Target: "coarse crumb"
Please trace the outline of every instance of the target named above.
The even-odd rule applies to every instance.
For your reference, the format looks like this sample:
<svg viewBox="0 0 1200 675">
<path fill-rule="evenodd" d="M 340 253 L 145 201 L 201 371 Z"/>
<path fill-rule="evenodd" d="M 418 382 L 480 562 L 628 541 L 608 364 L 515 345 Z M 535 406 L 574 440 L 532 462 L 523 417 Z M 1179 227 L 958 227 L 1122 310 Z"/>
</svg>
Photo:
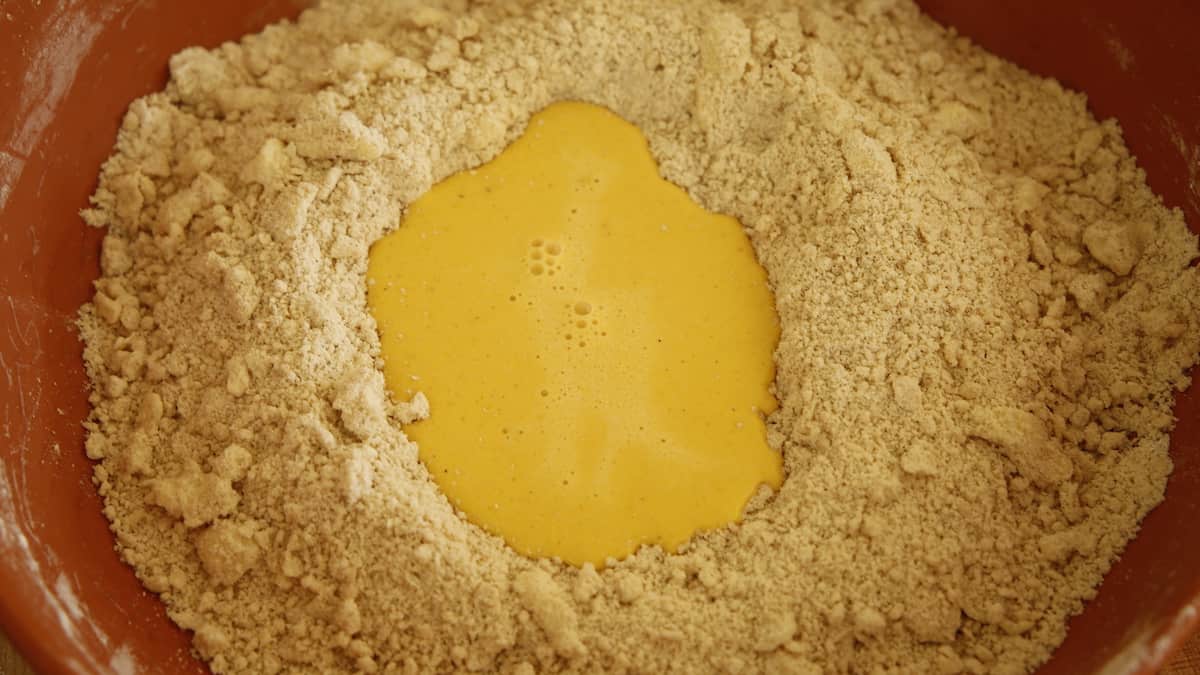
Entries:
<svg viewBox="0 0 1200 675">
<path fill-rule="evenodd" d="M 85 219 L 107 229 L 94 301 L 80 315 L 94 407 L 86 445 L 120 550 L 217 673 L 336 672 L 1027 672 L 1046 658 L 1166 485 L 1172 398 L 1200 350 L 1198 249 L 1182 218 L 1151 194 L 1114 121 L 1096 123 L 1081 96 L 991 56 L 920 15 L 908 0 L 643 2 L 628 0 L 419 4 L 389 0 L 330 0 L 289 22 L 212 50 L 188 49 L 173 57 L 167 90 L 133 102 Z M 391 401 L 380 373 L 379 340 L 365 302 L 367 247 L 398 223 L 406 205 L 442 178 L 486 161 L 519 135 L 531 113 L 564 98 L 604 104 L 645 131 L 663 173 L 708 209 L 736 216 L 746 227 L 774 288 L 781 324 L 776 387 L 781 407 L 768 421 L 770 442 L 783 453 L 787 478 L 779 492 L 755 496 L 743 521 L 697 537 L 677 555 L 649 547 L 601 569 L 525 559 L 457 514 L 432 483 L 399 425 L 432 414 L 426 400 Z"/>
</svg>

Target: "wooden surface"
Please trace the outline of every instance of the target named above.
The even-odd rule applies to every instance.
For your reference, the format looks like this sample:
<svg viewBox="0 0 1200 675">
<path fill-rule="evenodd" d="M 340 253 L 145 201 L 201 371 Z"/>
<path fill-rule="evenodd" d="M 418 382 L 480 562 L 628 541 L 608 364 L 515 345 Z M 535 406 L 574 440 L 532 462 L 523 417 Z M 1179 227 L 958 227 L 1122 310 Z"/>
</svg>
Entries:
<svg viewBox="0 0 1200 675">
<path fill-rule="evenodd" d="M 1189 642 L 1172 663 L 1164 670 L 1162 675 L 1200 675 L 1200 634 Z M 0 675 L 34 675 L 32 670 L 27 667 L 15 652 L 2 633 L 0 633 Z"/>
<path fill-rule="evenodd" d="M 33 675 L 33 671 L 26 666 L 23 661 L 15 651 L 2 633 L 0 633 L 0 675 Z"/>
<path fill-rule="evenodd" d="M 1196 675 L 1200 674 L 1200 635 L 1196 635 L 1191 640 L 1176 657 L 1172 663 L 1163 671 L 1164 675 Z"/>
</svg>

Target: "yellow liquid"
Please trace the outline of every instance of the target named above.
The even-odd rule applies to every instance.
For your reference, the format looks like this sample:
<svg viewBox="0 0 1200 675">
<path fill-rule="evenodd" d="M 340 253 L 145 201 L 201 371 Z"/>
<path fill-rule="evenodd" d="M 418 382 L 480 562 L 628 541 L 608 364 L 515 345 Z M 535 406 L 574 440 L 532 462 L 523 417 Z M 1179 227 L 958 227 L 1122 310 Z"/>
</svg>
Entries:
<svg viewBox="0 0 1200 675">
<path fill-rule="evenodd" d="M 488 165 L 447 178 L 410 206 L 400 228 L 375 244 L 370 253 L 368 302 L 380 329 L 387 384 L 400 400 L 423 391 L 431 403 L 431 418 L 405 427 L 435 482 L 468 518 L 527 556 L 555 556 L 574 565 L 621 557 L 648 543 L 674 551 L 697 531 L 737 521 L 746 502 L 760 484 L 778 487 L 782 478 L 781 457 L 766 445 L 763 417 L 777 406 L 770 392 L 779 324 L 766 277 L 736 219 L 706 212 L 677 187 L 661 178 L 641 131 L 601 107 L 568 101 L 553 105 L 533 117 L 525 134 Z"/>
</svg>

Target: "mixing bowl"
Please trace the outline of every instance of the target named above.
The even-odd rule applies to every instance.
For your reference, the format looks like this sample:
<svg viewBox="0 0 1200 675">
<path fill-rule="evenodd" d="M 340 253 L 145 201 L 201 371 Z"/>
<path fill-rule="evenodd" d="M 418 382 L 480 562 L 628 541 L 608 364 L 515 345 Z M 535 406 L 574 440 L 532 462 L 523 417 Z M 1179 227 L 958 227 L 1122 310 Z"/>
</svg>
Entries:
<svg viewBox="0 0 1200 675">
<path fill-rule="evenodd" d="M 169 55 L 188 45 L 213 46 L 299 12 L 296 0 L 177 2 L 173 0 L 21 0 L 0 4 L 0 307 L 0 625 L 36 668 L 45 673 L 205 672 L 188 651 L 188 636 L 169 622 L 161 605 L 117 558 L 82 446 L 87 393 L 74 317 L 98 273 L 99 231 L 86 227 L 77 215 L 95 186 L 98 166 L 111 150 L 120 118 L 131 99 L 162 87 Z M 1200 25 L 1200 4 L 1189 0 L 1160 0 L 1152 5 L 1115 0 L 972 2 L 929 0 L 921 4 L 934 17 L 995 52 L 1087 94 L 1097 116 L 1118 118 L 1155 191 L 1184 212 L 1193 229 L 1200 224 L 1200 63 L 1188 50 Z M 1170 448 L 1175 465 L 1164 503 L 1153 511 L 1086 609 L 1071 621 L 1069 637 L 1042 673 L 1146 673 L 1155 671 L 1197 625 L 1200 603 L 1200 398 L 1195 387 L 1179 396 L 1176 413 L 1180 420 Z"/>
</svg>

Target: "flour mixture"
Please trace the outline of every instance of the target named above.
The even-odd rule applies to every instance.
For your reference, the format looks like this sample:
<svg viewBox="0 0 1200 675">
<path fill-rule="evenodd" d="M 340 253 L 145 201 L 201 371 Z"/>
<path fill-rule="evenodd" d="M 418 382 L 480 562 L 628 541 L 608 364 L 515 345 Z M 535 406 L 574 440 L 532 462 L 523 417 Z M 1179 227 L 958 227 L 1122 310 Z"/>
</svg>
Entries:
<svg viewBox="0 0 1200 675">
<path fill-rule="evenodd" d="M 107 228 L 94 300 L 80 317 L 95 405 L 86 446 L 120 551 L 217 673 L 384 672 L 1023 673 L 1046 659 L 1166 485 L 1172 398 L 1200 350 L 1200 282 L 1196 238 L 1148 189 L 1114 122 L 1096 123 L 1081 96 L 987 54 L 929 20 L 909 2 L 640 2 L 629 0 L 420 4 L 390 0 L 330 0 L 289 22 L 213 50 L 189 49 L 173 57 L 167 90 L 133 102 L 86 219 Z M 775 357 L 777 410 L 767 418 L 767 440 L 783 459 L 783 485 L 754 495 L 740 521 L 697 536 L 674 553 L 650 546 L 600 567 L 524 557 L 453 510 L 400 427 L 439 411 L 422 397 L 396 401 L 384 387 L 379 335 L 367 307 L 367 252 L 435 182 L 496 157 L 538 111 L 563 99 L 603 105 L 645 132 L 662 174 L 706 208 L 744 223 L 774 293 L 782 331 Z"/>
</svg>

